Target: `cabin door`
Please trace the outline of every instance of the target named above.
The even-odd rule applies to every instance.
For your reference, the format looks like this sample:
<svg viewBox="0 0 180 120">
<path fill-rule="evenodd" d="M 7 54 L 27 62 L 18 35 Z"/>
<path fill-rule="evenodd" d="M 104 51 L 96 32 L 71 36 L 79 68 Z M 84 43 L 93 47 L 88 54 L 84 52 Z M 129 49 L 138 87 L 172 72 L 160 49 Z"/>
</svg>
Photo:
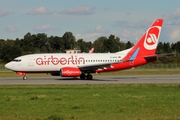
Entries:
<svg viewBox="0 0 180 120">
<path fill-rule="evenodd" d="M 34 66 L 34 64 L 33 57 L 29 57 L 28 62 L 29 67 L 30 66 Z"/>
</svg>

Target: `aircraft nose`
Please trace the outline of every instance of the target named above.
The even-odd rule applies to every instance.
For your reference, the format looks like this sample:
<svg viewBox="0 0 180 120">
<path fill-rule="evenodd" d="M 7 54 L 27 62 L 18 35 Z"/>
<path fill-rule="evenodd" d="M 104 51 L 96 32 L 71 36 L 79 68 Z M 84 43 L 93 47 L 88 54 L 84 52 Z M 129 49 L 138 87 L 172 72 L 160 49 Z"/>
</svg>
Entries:
<svg viewBox="0 0 180 120">
<path fill-rule="evenodd" d="M 5 63 L 5 68 L 10 69 L 12 68 L 12 66 L 10 62 L 6 64 Z"/>
</svg>

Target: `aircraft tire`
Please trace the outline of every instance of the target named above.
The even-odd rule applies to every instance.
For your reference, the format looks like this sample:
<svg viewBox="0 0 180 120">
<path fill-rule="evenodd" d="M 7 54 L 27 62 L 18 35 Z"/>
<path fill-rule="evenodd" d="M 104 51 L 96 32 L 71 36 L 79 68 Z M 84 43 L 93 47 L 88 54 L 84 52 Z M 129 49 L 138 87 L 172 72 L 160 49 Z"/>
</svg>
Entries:
<svg viewBox="0 0 180 120">
<path fill-rule="evenodd" d="M 87 75 L 87 80 L 92 80 L 93 76 L 91 75 Z"/>
<path fill-rule="evenodd" d="M 80 79 L 84 80 L 86 77 L 87 76 L 83 73 L 80 75 Z"/>
<path fill-rule="evenodd" d="M 25 76 L 24 75 L 23 80 L 27 80 L 27 77 Z"/>
</svg>

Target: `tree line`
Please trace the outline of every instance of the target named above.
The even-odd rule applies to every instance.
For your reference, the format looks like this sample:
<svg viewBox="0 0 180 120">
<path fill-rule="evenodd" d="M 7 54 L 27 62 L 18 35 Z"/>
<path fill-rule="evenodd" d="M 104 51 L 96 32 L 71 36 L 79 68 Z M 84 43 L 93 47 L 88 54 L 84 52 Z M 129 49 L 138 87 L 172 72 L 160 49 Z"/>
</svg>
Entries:
<svg viewBox="0 0 180 120">
<path fill-rule="evenodd" d="M 25 38 L 20 39 L 18 38 L 14 40 L 10 39 L 4 40 L 5 39 L 0 39 L 0 63 L 5 63 L 10 61 L 19 56 L 27 54 L 40 53 L 62 53 L 66 51 L 64 50 L 71 49 L 80 49 L 82 53 L 83 52 L 89 52 L 89 51 L 93 46 L 95 50 L 95 53 L 104 53 L 111 52 L 111 53 L 120 51 L 131 47 L 134 45 L 131 41 L 126 42 L 120 41 L 120 38 L 115 36 L 116 35 L 110 35 L 109 37 L 105 37 L 103 36 L 96 39 L 93 43 L 91 42 L 87 42 L 82 39 L 80 39 L 76 40 L 75 36 L 70 32 L 65 32 L 63 36 L 61 37 L 57 36 L 53 36 L 47 37 L 47 34 L 44 33 L 32 34 L 28 32 L 24 37 Z M 179 63 L 180 61 L 180 41 L 176 42 L 178 43 L 165 43 L 159 42 L 158 44 L 157 53 L 161 54 L 166 53 L 175 53 L 175 56 L 164 57 L 160 58 L 159 59 L 156 63 Z"/>
</svg>

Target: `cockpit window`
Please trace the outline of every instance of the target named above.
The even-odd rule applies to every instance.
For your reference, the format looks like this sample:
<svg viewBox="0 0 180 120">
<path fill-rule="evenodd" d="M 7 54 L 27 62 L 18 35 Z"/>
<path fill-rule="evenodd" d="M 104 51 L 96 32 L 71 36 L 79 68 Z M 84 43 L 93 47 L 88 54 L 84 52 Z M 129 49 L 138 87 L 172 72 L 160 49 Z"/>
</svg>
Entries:
<svg viewBox="0 0 180 120">
<path fill-rule="evenodd" d="M 22 60 L 20 59 L 15 59 L 12 61 L 16 62 L 20 62 Z"/>
</svg>

